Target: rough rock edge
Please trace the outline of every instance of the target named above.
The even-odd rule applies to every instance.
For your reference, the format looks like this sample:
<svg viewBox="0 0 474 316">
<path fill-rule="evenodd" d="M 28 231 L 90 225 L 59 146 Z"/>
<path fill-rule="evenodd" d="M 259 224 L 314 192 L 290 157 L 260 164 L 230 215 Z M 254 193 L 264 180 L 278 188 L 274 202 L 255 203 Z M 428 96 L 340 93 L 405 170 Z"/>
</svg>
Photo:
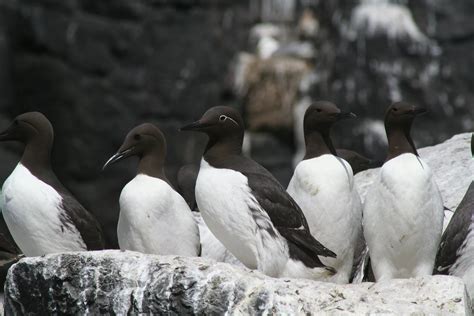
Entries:
<svg viewBox="0 0 474 316">
<path fill-rule="evenodd" d="M 5 287 L 5 312 L 9 315 L 29 313 L 115 313 L 119 314 L 144 312 L 149 313 L 155 312 L 184 314 L 217 313 L 255 314 L 263 312 L 297 314 L 322 312 L 353 313 L 384 313 L 469 314 L 468 300 L 464 285 L 460 279 L 454 277 L 440 276 L 376 283 L 365 283 L 357 285 L 341 285 L 304 280 L 274 279 L 255 271 L 249 271 L 227 264 L 201 258 L 167 257 L 109 250 L 107 251 L 59 254 L 23 259 L 9 270 Z"/>
</svg>

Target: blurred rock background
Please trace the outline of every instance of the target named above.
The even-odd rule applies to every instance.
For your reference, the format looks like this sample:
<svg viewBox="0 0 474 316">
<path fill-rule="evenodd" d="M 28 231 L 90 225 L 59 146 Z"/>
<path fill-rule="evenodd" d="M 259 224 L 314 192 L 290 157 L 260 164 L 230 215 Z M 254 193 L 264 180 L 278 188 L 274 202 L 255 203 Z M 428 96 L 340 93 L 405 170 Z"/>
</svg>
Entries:
<svg viewBox="0 0 474 316">
<path fill-rule="evenodd" d="M 382 118 L 385 108 L 392 102 L 403 99 L 429 108 L 430 113 L 419 120 L 414 129 L 415 141 L 419 147 L 438 143 L 457 133 L 473 130 L 474 104 L 474 2 L 470 0 L 360 0 L 253 0 L 243 1 L 221 0 L 0 0 L 0 129 L 6 128 L 13 117 L 25 111 L 39 110 L 49 117 L 55 128 L 54 167 L 60 179 L 104 225 L 109 246 L 116 247 L 116 226 L 120 190 L 134 175 L 136 161 L 125 161 L 102 173 L 101 166 L 118 148 L 129 128 L 146 121 L 156 123 L 168 138 L 168 176 L 173 183 L 180 165 L 199 162 L 206 139 L 201 135 L 177 132 L 178 127 L 199 118 L 207 108 L 217 105 L 231 105 L 240 109 L 245 116 L 248 128 L 245 145 L 246 152 L 265 166 L 286 186 L 294 164 L 302 153 L 301 119 L 305 109 L 313 100 L 326 99 L 358 114 L 360 118 L 334 129 L 334 136 L 337 147 L 355 150 L 374 159 L 384 159 L 386 144 Z M 0 144 L 0 181 L 4 181 L 16 164 L 22 148 L 15 144 Z"/>
</svg>

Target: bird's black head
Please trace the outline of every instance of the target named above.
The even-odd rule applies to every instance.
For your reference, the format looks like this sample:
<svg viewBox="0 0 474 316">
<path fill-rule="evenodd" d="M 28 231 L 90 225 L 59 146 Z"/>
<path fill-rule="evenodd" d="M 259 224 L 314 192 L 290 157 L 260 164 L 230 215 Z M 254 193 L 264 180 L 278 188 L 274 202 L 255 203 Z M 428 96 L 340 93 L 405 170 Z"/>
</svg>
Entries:
<svg viewBox="0 0 474 316">
<path fill-rule="evenodd" d="M 405 102 L 397 102 L 388 107 L 385 114 L 385 127 L 388 139 L 389 146 L 386 161 L 387 161 L 405 153 L 411 153 L 415 155 L 418 155 L 416 148 L 410 134 L 411 127 L 415 117 L 426 112 L 426 109 L 409 104 Z"/>
<path fill-rule="evenodd" d="M 225 137 L 228 135 L 243 134 L 244 129 L 244 125 L 242 117 L 236 109 L 226 106 L 217 106 L 206 111 L 202 117 L 197 121 L 181 128 L 180 131 L 196 131 L 205 133 L 212 137 Z"/>
<path fill-rule="evenodd" d="M 350 118 L 354 118 L 357 116 L 353 113 L 349 112 L 343 112 L 334 104 L 330 102 L 326 101 L 319 101 L 309 106 L 305 113 L 304 120 L 304 127 L 305 133 L 317 130 L 318 131 L 329 130 L 334 123 L 340 120 Z"/>
<path fill-rule="evenodd" d="M 8 128 L 0 134 L 0 141 L 19 141 L 26 145 L 35 140 L 41 143 L 42 146 L 49 148 L 52 144 L 54 136 L 53 128 L 49 120 L 40 112 L 27 112 L 16 117 Z"/>
<path fill-rule="evenodd" d="M 417 116 L 427 112 L 427 110 L 421 107 L 418 107 L 405 102 L 397 102 L 389 106 L 385 113 L 385 125 L 386 129 L 388 128 L 399 127 L 407 131 L 409 131 L 414 120 Z"/>
<path fill-rule="evenodd" d="M 214 158 L 221 157 L 230 154 L 240 154 L 244 135 L 244 125 L 243 120 L 238 111 L 233 108 L 226 106 L 217 106 L 210 109 L 197 121 L 181 128 L 180 131 L 196 131 L 204 133 L 210 137 L 205 152 L 205 156 L 213 156 Z"/>
<path fill-rule="evenodd" d="M 160 129 L 154 125 L 149 123 L 144 123 L 132 129 L 125 138 L 123 143 L 115 155 L 112 156 L 105 164 L 103 168 L 104 169 L 110 165 L 126 158 L 133 156 L 143 157 L 145 155 L 152 153 L 159 156 L 163 162 L 166 155 L 166 141 L 164 136 Z"/>
</svg>

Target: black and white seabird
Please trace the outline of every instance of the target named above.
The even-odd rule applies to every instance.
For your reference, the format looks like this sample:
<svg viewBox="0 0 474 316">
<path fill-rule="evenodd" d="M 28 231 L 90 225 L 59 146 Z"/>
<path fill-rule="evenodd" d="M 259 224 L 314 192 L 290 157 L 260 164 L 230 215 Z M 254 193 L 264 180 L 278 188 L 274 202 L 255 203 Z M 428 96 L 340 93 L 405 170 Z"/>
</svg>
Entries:
<svg viewBox="0 0 474 316">
<path fill-rule="evenodd" d="M 436 258 L 434 274 L 443 274 L 456 276 L 462 278 L 474 304 L 474 180 L 470 185 L 467 191 L 443 234 Z M 474 146 L 470 148 L 474 157 Z M 472 138 L 472 145 L 474 145 L 474 136 Z"/>
<path fill-rule="evenodd" d="M 364 204 L 363 215 L 364 234 L 369 250 L 373 272 L 377 281 L 398 278 L 407 278 L 428 275 L 432 274 L 436 253 L 441 237 L 444 213 L 442 199 L 436 183 L 428 166 L 419 156 L 410 135 L 410 131 L 414 118 L 427 110 L 399 101 L 388 108 L 385 115 L 385 127 L 389 143 L 388 156 L 380 171 L 378 176 L 367 193 Z"/>
<path fill-rule="evenodd" d="M 320 258 L 324 264 L 335 268 L 338 272 L 329 280 L 336 283 L 348 283 L 352 270 L 356 244 L 362 233 L 362 205 L 354 184 L 353 172 L 349 163 L 338 156 L 330 138 L 330 131 L 334 123 L 345 118 L 355 117 L 354 113 L 343 113 L 335 104 L 325 101 L 319 101 L 307 108 L 304 118 L 304 132 L 306 148 L 306 153 L 302 161 L 296 166 L 293 176 L 290 181 L 287 191 L 301 208 L 307 220 L 312 235 L 337 254 L 337 258 Z"/>
<path fill-rule="evenodd" d="M 182 166 L 179 170 L 177 174 L 177 187 L 178 191 L 183 197 L 192 211 L 198 211 L 195 199 L 195 189 L 196 181 L 199 171 L 199 165 L 195 164 L 188 164 Z"/>
<path fill-rule="evenodd" d="M 336 150 L 337 156 L 343 159 L 349 163 L 353 171 L 354 175 L 362 171 L 369 169 L 376 168 L 380 167 L 383 163 L 380 161 L 370 159 L 364 156 L 363 155 L 352 150 L 337 148 Z"/>
<path fill-rule="evenodd" d="M 18 116 L 7 130 L 0 134 L 0 141 L 19 141 L 25 145 L 24 151 L 20 161 L 12 173 L 3 184 L 2 193 L 3 193 L 2 212 L 8 228 L 15 242 L 26 256 L 38 256 L 46 254 L 70 251 L 96 250 L 103 249 L 104 241 L 100 227 L 96 220 L 72 195 L 59 181 L 51 168 L 50 155 L 53 144 L 54 135 L 52 125 L 44 115 L 38 112 L 29 112 Z"/>
<path fill-rule="evenodd" d="M 200 120 L 182 128 L 182 130 L 192 130 L 206 133 L 209 137 L 196 183 L 196 202 L 204 220 L 212 232 L 224 245 L 232 253 L 248 268 L 258 270 L 270 276 L 321 279 L 325 276 L 329 277 L 334 273 L 334 269 L 328 268 L 319 260 L 318 256 L 328 256 L 335 257 L 334 253 L 326 248 L 311 236 L 306 220 L 300 208 L 273 176 L 264 168 L 251 159 L 242 156 L 242 147 L 244 132 L 244 123 L 239 113 L 234 108 L 219 106 L 207 111 Z"/>
<path fill-rule="evenodd" d="M 117 153 L 106 162 L 104 168 L 123 159 L 133 156 L 139 156 L 139 163 L 136 177 L 127 184 L 123 189 L 120 196 L 120 212 L 117 230 L 118 241 L 120 249 L 136 251 L 150 254 L 169 255 L 198 256 L 200 252 L 200 243 L 198 226 L 194 219 L 191 211 L 184 199 L 173 188 L 166 177 L 164 171 L 164 167 L 166 152 L 166 140 L 161 131 L 154 124 L 146 123 L 134 128 L 129 132 Z"/>
</svg>

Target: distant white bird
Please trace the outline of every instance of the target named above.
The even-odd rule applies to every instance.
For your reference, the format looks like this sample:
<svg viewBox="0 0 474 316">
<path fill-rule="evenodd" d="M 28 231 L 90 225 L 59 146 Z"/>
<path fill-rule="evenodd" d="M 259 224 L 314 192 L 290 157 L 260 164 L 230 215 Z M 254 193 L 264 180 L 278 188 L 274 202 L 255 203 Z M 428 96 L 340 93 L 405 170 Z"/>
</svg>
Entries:
<svg viewBox="0 0 474 316">
<path fill-rule="evenodd" d="M 432 274 L 437 249 L 440 241 L 444 216 L 442 199 L 430 169 L 419 157 L 410 135 L 411 124 L 416 116 L 426 110 L 401 102 L 392 105 L 387 109 L 385 117 L 385 126 L 389 144 L 389 151 L 387 159 L 380 171 L 379 175 L 369 190 L 365 199 L 363 213 L 364 236 L 368 244 L 373 272 L 377 281 L 398 278 L 407 278 L 428 275 Z"/>
<path fill-rule="evenodd" d="M 268 36 L 259 39 L 257 46 L 257 54 L 260 58 L 264 59 L 268 59 L 269 58 L 279 49 L 280 45 L 280 44 L 277 40 L 272 37 Z"/>
<path fill-rule="evenodd" d="M 157 127 L 149 123 L 145 123 L 136 127 L 130 131 L 117 153 L 108 160 L 104 167 L 131 156 L 136 156 L 140 158 L 136 177 L 127 184 L 123 189 L 120 196 L 120 213 L 117 232 L 120 249 L 136 251 L 150 254 L 169 255 L 196 256 L 200 255 L 200 242 L 198 226 L 187 203 L 171 186 L 164 173 L 164 162 L 166 154 L 166 142 L 163 134 Z"/>
<path fill-rule="evenodd" d="M 355 249 L 362 232 L 362 205 L 358 194 L 355 188 L 352 169 L 348 162 L 338 156 L 330 138 L 330 130 L 333 124 L 343 118 L 356 117 L 351 113 L 343 113 L 333 103 L 321 101 L 310 106 L 306 111 L 304 118 L 304 129 L 306 148 L 306 154 L 303 160 L 297 165 L 287 190 L 301 208 L 307 220 L 312 235 L 337 254 L 337 258 L 320 258 L 323 263 L 336 269 L 337 273 L 329 280 L 338 283 L 348 283 L 351 275 L 355 253 Z"/>
</svg>

